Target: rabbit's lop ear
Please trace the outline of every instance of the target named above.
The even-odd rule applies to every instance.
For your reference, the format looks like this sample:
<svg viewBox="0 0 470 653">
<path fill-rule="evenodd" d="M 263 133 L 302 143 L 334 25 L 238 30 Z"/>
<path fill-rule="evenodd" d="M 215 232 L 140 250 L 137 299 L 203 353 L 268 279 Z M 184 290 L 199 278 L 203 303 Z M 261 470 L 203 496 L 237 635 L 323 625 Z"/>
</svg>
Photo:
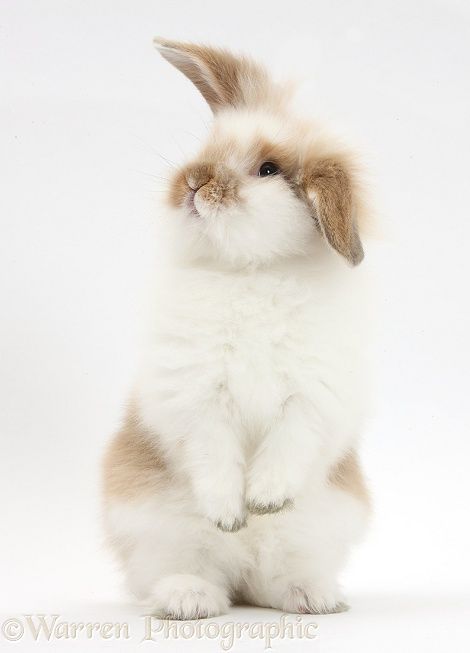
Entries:
<svg viewBox="0 0 470 653">
<path fill-rule="evenodd" d="M 315 162 L 303 179 L 304 188 L 312 208 L 314 217 L 320 230 L 328 243 L 352 265 L 358 265 L 364 258 L 363 247 L 359 236 L 356 218 L 357 205 L 352 180 L 346 169 L 346 167 L 332 159 L 324 159 Z"/>
<path fill-rule="evenodd" d="M 264 69 L 245 57 L 236 57 L 226 50 L 211 48 L 205 46 L 171 41 L 156 37 L 153 42 L 161 55 L 191 80 L 206 100 L 214 113 L 226 106 L 236 107 L 246 105 L 256 105 L 268 95 L 270 90 L 270 85 L 268 76 Z"/>
</svg>

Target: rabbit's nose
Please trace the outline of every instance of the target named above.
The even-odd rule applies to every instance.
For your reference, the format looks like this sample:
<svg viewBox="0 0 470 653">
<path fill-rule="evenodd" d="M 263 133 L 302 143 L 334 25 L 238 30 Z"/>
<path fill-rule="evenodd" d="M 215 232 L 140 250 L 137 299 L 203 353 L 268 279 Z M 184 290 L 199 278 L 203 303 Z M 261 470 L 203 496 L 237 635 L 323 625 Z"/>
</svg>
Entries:
<svg viewBox="0 0 470 653">
<path fill-rule="evenodd" d="M 209 164 L 203 163 L 193 167 L 188 173 L 187 176 L 187 181 L 188 185 L 192 191 L 196 192 L 205 185 L 213 178 L 214 174 L 213 166 Z"/>
</svg>

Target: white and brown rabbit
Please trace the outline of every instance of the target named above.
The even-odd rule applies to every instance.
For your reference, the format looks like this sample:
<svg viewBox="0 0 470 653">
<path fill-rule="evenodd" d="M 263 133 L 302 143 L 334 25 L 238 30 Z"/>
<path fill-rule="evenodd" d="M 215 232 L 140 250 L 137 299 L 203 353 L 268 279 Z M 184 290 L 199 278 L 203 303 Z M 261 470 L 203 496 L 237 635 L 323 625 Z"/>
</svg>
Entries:
<svg viewBox="0 0 470 653">
<path fill-rule="evenodd" d="M 158 39 L 155 44 L 162 55 L 194 83 L 215 113 L 210 135 L 198 156 L 174 174 L 161 215 L 168 238 L 169 259 L 158 284 L 156 313 L 125 423 L 112 442 L 105 458 L 105 521 L 108 534 L 122 562 L 129 588 L 158 614 L 177 619 L 191 619 L 224 614 L 233 600 L 295 613 L 328 613 L 345 609 L 337 578 L 353 542 L 363 534 L 369 512 L 368 497 L 356 453 L 367 397 L 364 368 L 366 299 L 360 235 L 366 212 L 354 157 L 316 126 L 290 115 L 288 90 L 272 82 L 264 69 L 248 59 L 218 49 Z"/>
</svg>

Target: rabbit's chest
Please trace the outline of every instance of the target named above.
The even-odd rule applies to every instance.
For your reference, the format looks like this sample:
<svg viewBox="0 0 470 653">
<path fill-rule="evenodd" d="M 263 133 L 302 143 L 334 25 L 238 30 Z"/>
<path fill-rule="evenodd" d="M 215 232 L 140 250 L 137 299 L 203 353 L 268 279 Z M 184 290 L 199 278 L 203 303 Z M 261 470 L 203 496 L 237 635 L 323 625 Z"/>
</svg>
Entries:
<svg viewBox="0 0 470 653">
<path fill-rule="evenodd" d="M 225 317 L 215 329 L 219 335 L 213 341 L 218 343 L 214 350 L 214 363 L 218 367 L 225 387 L 243 416 L 255 422 L 263 423 L 272 420 L 283 403 L 289 395 L 301 391 L 308 394 L 309 379 L 317 373 L 315 368 L 316 334 L 320 343 L 321 320 L 317 319 L 308 297 L 300 298 L 286 291 L 268 292 L 266 288 L 261 287 L 258 292 L 250 287 L 250 292 L 230 298 L 226 305 Z"/>
<path fill-rule="evenodd" d="M 340 327 L 346 319 L 336 311 L 334 299 L 321 288 L 315 288 L 311 282 L 303 284 L 292 280 L 259 277 L 240 281 L 203 277 L 173 286 L 169 304 L 162 307 L 152 359 L 158 368 L 154 377 L 164 397 L 177 382 L 179 399 L 193 405 L 218 402 L 234 416 L 238 415 L 250 430 L 260 430 L 275 419 L 287 398 L 298 393 L 311 403 L 317 402 L 327 386 L 337 388 L 342 377 L 337 371 L 344 368 L 346 359 L 339 335 Z"/>
</svg>

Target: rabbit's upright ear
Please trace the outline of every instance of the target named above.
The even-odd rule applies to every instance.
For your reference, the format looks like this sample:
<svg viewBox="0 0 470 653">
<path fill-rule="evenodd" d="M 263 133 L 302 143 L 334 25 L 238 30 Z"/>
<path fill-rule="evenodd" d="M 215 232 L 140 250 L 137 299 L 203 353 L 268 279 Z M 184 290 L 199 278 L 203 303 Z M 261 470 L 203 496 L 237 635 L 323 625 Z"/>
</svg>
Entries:
<svg viewBox="0 0 470 653">
<path fill-rule="evenodd" d="M 358 226 L 356 218 L 357 204 L 351 177 L 348 173 L 345 165 L 332 159 L 327 158 L 315 161 L 303 176 L 302 185 L 313 213 L 314 218 L 320 230 L 328 243 L 352 265 L 357 265 L 364 259 L 364 253 L 358 230 Z"/>
<path fill-rule="evenodd" d="M 175 42 L 160 38 L 155 38 L 154 43 L 160 54 L 192 81 L 206 100 L 214 113 L 224 107 L 229 106 L 235 107 L 247 105 L 255 105 L 268 95 L 270 90 L 270 84 L 268 76 L 265 70 L 247 58 L 234 56 L 229 51 L 194 44 Z"/>
</svg>

